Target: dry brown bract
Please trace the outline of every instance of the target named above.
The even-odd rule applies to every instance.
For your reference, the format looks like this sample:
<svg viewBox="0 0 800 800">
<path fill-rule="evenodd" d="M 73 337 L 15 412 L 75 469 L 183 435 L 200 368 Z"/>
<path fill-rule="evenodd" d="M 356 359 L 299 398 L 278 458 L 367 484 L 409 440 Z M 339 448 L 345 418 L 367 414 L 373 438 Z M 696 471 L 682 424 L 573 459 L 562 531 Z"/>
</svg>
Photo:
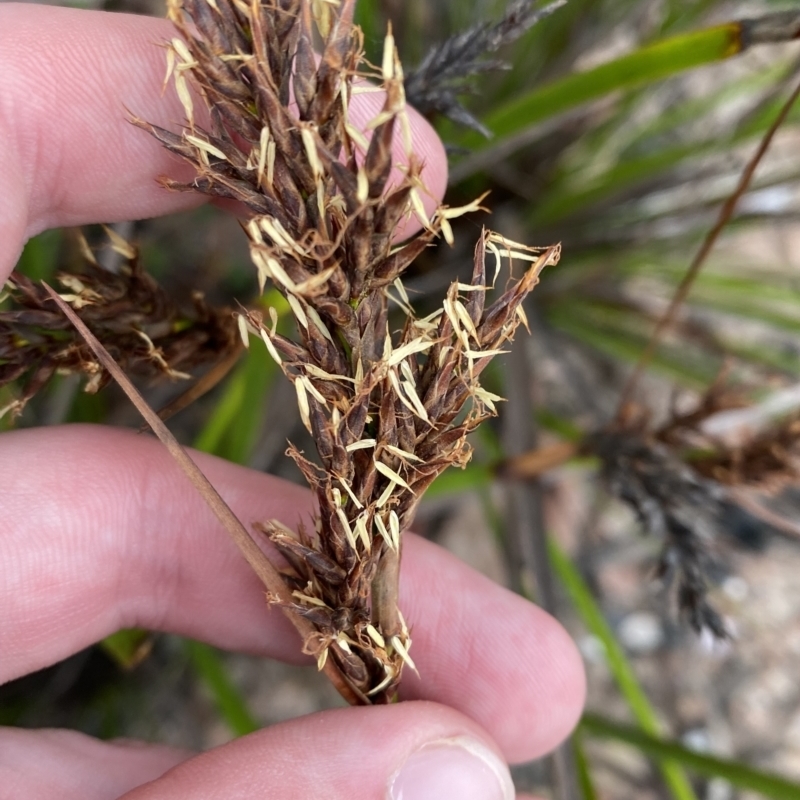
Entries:
<svg viewBox="0 0 800 800">
<path fill-rule="evenodd" d="M 477 202 L 461 209 L 440 208 L 429 218 L 424 211 L 420 161 L 412 154 L 400 62 L 389 33 L 380 70 L 363 61 L 360 30 L 352 25 L 354 0 L 247 2 L 240 0 L 188 0 L 170 3 L 169 15 L 181 35 L 169 45 L 169 68 L 188 121 L 179 135 L 135 119 L 169 149 L 195 165 L 196 179 L 185 186 L 165 179 L 165 186 L 239 200 L 253 215 L 245 227 L 262 288 L 268 278 L 284 294 L 296 319 L 299 343 L 285 338 L 253 311 L 241 317 L 242 334 L 257 333 L 295 387 L 302 420 L 315 439 L 319 461 L 314 464 L 292 446 L 289 450 L 315 494 L 318 508 L 313 526 L 294 532 L 275 520 L 261 526 L 286 560 L 285 579 L 294 599 L 291 611 L 313 622 L 316 633 L 304 642 L 321 666 L 331 657 L 359 695 L 381 703 L 392 697 L 404 663 L 411 665 L 409 632 L 397 605 L 401 533 L 410 523 L 424 490 L 449 465 L 463 466 L 471 455 L 465 436 L 495 410 L 496 397 L 480 387 L 479 375 L 524 318 L 521 305 L 545 265 L 557 263 L 559 248 L 530 249 L 485 232 L 478 244 L 472 283 L 452 285 L 439 313 L 416 320 L 400 279 L 405 269 L 439 234 L 451 241 L 450 219 L 479 207 Z M 485 252 L 497 259 L 518 258 L 532 263 L 525 275 L 510 285 L 491 306 L 486 304 Z M 369 124 L 367 136 L 350 124 L 347 107 L 355 91 L 375 91 L 363 79 L 378 79 L 386 96 L 382 110 Z M 395 131 L 402 135 L 409 161 L 400 180 L 391 185 Z M 424 227 L 416 237 L 396 247 L 394 234 L 408 215 L 416 215 Z M 407 317 L 401 331 L 389 331 L 388 299 L 397 302 Z M 311 48 L 317 34 L 323 42 L 321 59 Z M 196 91 L 203 101 L 201 128 Z"/>
</svg>

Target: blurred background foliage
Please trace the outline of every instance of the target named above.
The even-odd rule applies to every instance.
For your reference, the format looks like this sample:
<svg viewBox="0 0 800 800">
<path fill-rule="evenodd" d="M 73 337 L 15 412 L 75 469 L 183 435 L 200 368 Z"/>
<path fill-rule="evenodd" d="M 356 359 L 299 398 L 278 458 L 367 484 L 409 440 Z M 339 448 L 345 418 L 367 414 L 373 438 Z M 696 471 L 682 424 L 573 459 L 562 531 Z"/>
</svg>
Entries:
<svg viewBox="0 0 800 800">
<path fill-rule="evenodd" d="M 528 309 L 533 334 L 487 376 L 489 388 L 510 398 L 497 423 L 476 434 L 474 464 L 437 482 L 420 516 L 420 530 L 559 614 L 579 640 L 590 672 L 590 711 L 572 741 L 552 760 L 518 770 L 519 786 L 558 798 L 800 798 L 800 688 L 783 687 L 770 736 L 737 731 L 736 699 L 770 659 L 795 685 L 800 671 L 800 596 L 786 588 L 788 629 L 758 599 L 756 576 L 747 602 L 722 591 L 723 607 L 741 620 L 739 641 L 715 661 L 677 621 L 663 597 L 651 591 L 648 570 L 659 544 L 640 539 L 630 518 L 604 497 L 591 462 L 577 460 L 541 480 L 506 487 L 494 467 L 524 439 L 524 449 L 571 439 L 610 420 L 623 383 L 742 169 L 800 77 L 800 46 L 789 41 L 748 47 L 737 21 L 795 8 L 791 2 L 702 0 L 572 0 L 499 53 L 510 67 L 479 77 L 464 104 L 494 135 L 490 138 L 436 119 L 451 154 L 450 204 L 458 205 L 489 189 L 492 217 L 476 216 L 458 223 L 455 248 L 440 246 L 424 254 L 405 282 L 419 308 L 436 303 L 451 279 L 471 271 L 471 250 L 483 223 L 520 242 L 563 244 L 562 264 L 546 273 Z M 754 400 L 795 382 L 800 365 L 800 225 L 800 110 L 797 105 L 781 128 L 765 161 L 647 372 L 637 399 L 656 420 L 675 402 L 691 404 L 727 365 L 730 379 Z M 70 725 L 100 736 L 137 735 L 204 747 L 263 724 L 337 702 L 313 674 L 302 676 L 220 653 L 202 644 L 126 631 L 58 666 L 0 689 L 0 723 L 27 725 Z M 304 443 L 291 392 L 261 348 L 249 349 L 225 381 L 171 423 L 183 442 L 235 461 L 297 479 L 283 452 L 287 438 Z M 212 208 L 115 228 L 140 244 L 145 265 L 178 299 L 202 289 L 211 302 L 252 301 L 256 285 L 236 223 Z M 503 15 L 504 0 L 360 0 L 358 12 L 368 52 L 378 61 L 387 20 L 391 19 L 404 63 L 412 65 L 448 34 Z M 73 379 L 58 379 L 31 405 L 18 425 L 86 421 L 136 426 L 135 415 L 114 389 L 87 396 Z M 791 588 L 791 580 L 768 570 L 800 566 L 797 538 L 762 532 L 755 537 L 762 553 L 744 552 L 755 543 L 734 530 L 721 555 L 720 586 L 736 587 L 752 562 L 764 582 Z M 29 241 L 18 267 L 31 278 L 47 278 L 77 258 L 71 233 L 55 230 Z M 157 14 L 164 10 L 150 0 L 109 0 L 103 8 Z M 147 397 L 158 408 L 180 390 L 156 386 Z M 783 499 L 788 515 L 798 506 L 791 495 Z M 707 692 L 708 706 L 685 700 Z M 454 526 L 468 529 L 461 539 L 449 532 Z M 470 534 L 474 521 L 489 537 Z"/>
</svg>

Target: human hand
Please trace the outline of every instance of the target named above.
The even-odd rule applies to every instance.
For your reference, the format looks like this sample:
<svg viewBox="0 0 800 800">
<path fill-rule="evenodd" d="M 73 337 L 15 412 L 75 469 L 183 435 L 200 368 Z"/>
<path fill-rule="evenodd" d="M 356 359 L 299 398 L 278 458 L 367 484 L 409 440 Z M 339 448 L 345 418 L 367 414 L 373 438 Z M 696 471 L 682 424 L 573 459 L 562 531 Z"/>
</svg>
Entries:
<svg viewBox="0 0 800 800">
<path fill-rule="evenodd" d="M 573 727 L 583 703 L 584 680 L 579 658 L 564 630 L 541 610 L 478 575 L 435 546 L 409 535 L 406 540 L 400 602 L 414 635 L 414 657 L 422 677 L 406 674 L 401 705 L 328 711 L 272 727 L 198 756 L 157 745 L 99 742 L 74 732 L 0 729 L 0 787 L 8 798 L 155 799 L 266 797 L 276 800 L 313 798 L 435 800 L 512 797 L 504 762 L 532 759 L 552 749 Z M 75 426 L 12 432 L 0 438 L 0 482 L 5 523 L 0 539 L 0 683 L 43 668 L 124 627 L 138 626 L 195 637 L 221 647 L 301 663 L 298 637 L 284 617 L 264 604 L 262 586 L 160 444 L 125 431 Z M 124 107 L 168 128 L 183 116 L 175 98 L 160 98 L 164 52 L 154 45 L 172 34 L 168 24 L 154 19 L 9 4 L 0 7 L 0 136 L 0 278 L 6 279 L 27 237 L 47 227 L 134 218 L 170 212 L 202 202 L 199 196 L 166 193 L 154 181 L 163 172 L 180 179 L 182 168 L 156 142 L 124 121 Z M 198 453 L 197 462 L 245 524 L 270 518 L 293 519 L 311 503 L 308 491 Z M 417 150 L 427 158 L 426 182 L 434 195 L 443 192 L 446 168 L 440 144 L 422 119 L 413 118 Z"/>
</svg>

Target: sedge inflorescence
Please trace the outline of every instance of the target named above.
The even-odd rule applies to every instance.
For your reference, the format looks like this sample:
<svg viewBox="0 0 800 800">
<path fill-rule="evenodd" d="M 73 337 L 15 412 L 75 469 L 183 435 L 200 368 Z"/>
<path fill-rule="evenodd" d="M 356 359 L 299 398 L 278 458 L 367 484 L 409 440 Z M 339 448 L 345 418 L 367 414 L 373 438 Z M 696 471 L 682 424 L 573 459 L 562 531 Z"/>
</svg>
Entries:
<svg viewBox="0 0 800 800">
<path fill-rule="evenodd" d="M 464 466 L 471 454 L 466 435 L 495 410 L 498 398 L 480 386 L 480 374 L 524 319 L 522 301 L 537 282 L 541 268 L 558 260 L 559 248 L 527 248 L 485 231 L 477 244 L 472 282 L 452 284 L 440 310 L 418 320 L 401 281 L 405 269 L 439 235 L 452 242 L 451 219 L 479 207 L 477 202 L 456 210 L 442 206 L 428 217 L 423 202 L 422 164 L 412 152 L 404 95 L 403 74 L 391 33 L 386 38 L 381 67 L 372 69 L 364 60 L 360 31 L 352 22 L 354 2 L 186 0 L 171 3 L 169 13 L 180 34 L 169 45 L 169 68 L 186 115 L 186 128 L 176 134 L 135 119 L 172 151 L 192 163 L 197 175 L 188 185 L 163 180 L 169 188 L 202 192 L 239 201 L 252 215 L 244 226 L 262 290 L 268 280 L 285 296 L 297 326 L 296 341 L 277 333 L 277 313 L 244 312 L 239 320 L 243 337 L 259 336 L 296 391 L 301 418 L 315 441 L 318 458 L 314 462 L 293 446 L 288 449 L 314 493 L 316 508 L 314 523 L 294 531 L 275 519 L 259 525 L 286 561 L 283 577 L 293 597 L 288 611 L 314 623 L 303 647 L 322 665 L 332 658 L 353 691 L 364 701 L 384 702 L 394 695 L 404 663 L 413 667 L 410 634 L 397 603 L 401 541 L 426 488 L 447 466 Z M 529 269 L 488 304 L 486 254 L 528 261 Z M 383 107 L 364 132 L 353 126 L 347 112 L 353 93 L 368 90 L 363 79 L 376 79 L 385 97 Z M 407 166 L 394 183 L 392 146 L 396 134 L 405 142 Z M 405 243 L 395 244 L 398 229 L 411 214 L 421 222 L 421 232 Z M 400 307 L 404 321 L 393 331 L 388 320 L 390 299 Z M 320 57 L 314 51 L 315 38 L 322 41 Z"/>
</svg>

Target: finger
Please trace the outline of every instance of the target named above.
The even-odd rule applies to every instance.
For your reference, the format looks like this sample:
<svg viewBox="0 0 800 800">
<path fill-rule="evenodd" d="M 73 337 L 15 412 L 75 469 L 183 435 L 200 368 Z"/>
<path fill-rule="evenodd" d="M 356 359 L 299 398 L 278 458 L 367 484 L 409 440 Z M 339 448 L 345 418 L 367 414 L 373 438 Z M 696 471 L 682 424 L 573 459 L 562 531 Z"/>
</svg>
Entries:
<svg viewBox="0 0 800 800">
<path fill-rule="evenodd" d="M 99 741 L 76 731 L 58 730 L 31 731 L 17 728 L 0 728 L 0 783 L 9 796 L 29 800 L 50 800 L 54 797 L 64 800 L 111 800 L 159 778 L 170 769 L 192 757 L 193 753 L 176 748 L 124 740 L 108 742 Z M 542 800 L 526 794 L 517 796 L 515 800 Z"/>
<path fill-rule="evenodd" d="M 264 797 L 274 800 L 303 800 L 325 796 L 326 800 L 439 800 L 450 797 L 462 800 L 514 800 L 513 782 L 495 744 L 476 724 L 451 709 L 433 704 L 406 703 L 392 706 L 340 709 L 297 719 L 251 735 L 186 761 L 160 778 L 125 795 L 123 800 L 185 800 L 186 796 L 201 800 Z"/>
<path fill-rule="evenodd" d="M 168 192 L 155 183 L 163 173 L 181 181 L 191 178 L 191 168 L 169 154 L 150 136 L 128 123 L 126 109 L 151 123 L 174 130 L 185 116 L 172 86 L 161 96 L 166 63 L 163 43 L 175 35 L 171 24 L 163 20 L 121 14 L 13 4 L 0 5 L 0 172 L 3 176 L 3 190 L 0 194 L 0 284 L 5 280 L 27 238 L 47 228 L 151 217 L 195 206 L 207 199 L 194 194 Z M 418 113 L 409 114 L 415 150 L 427 164 L 422 177 L 431 195 L 425 202 L 430 213 L 445 191 L 447 164 L 442 144 L 429 124 Z M 354 98 L 351 113 L 355 124 L 366 124 L 382 101 L 379 96 L 364 94 Z M 395 162 L 406 162 L 399 136 L 395 143 Z"/>
<path fill-rule="evenodd" d="M 406 697 L 434 700 L 462 710 L 489 730 L 511 763 L 528 760 L 551 750 L 571 732 L 580 717 L 585 697 L 585 683 L 582 662 L 573 643 L 561 626 L 543 610 L 473 571 L 426 540 L 408 538 L 413 544 L 404 554 L 410 568 L 401 575 L 401 609 L 410 622 L 417 674 L 405 672 L 401 692 Z"/>
<path fill-rule="evenodd" d="M 139 626 L 196 637 L 225 648 L 298 661 L 299 641 L 282 614 L 267 608 L 261 586 L 207 508 L 161 446 L 149 438 L 107 428 L 76 426 L 11 432 L 0 437 L 0 484 L 3 488 L 4 533 L 0 538 L 0 608 L 0 682 L 48 665 L 122 627 Z M 401 604 L 412 629 L 413 655 L 423 679 L 408 677 L 406 696 L 438 699 L 482 723 L 512 760 L 530 759 L 554 747 L 575 723 L 583 703 L 584 681 L 580 658 L 563 629 L 540 609 L 473 572 L 438 547 L 408 535 L 404 556 Z M 198 453 L 198 463 L 245 525 L 275 517 L 292 526 L 311 508 L 308 491 Z"/>
<path fill-rule="evenodd" d="M 112 800 L 142 784 L 156 779 L 193 754 L 177 748 L 128 742 L 102 742 L 75 731 L 57 730 L 34 731 L 0 727 L 0 782 L 4 797 L 31 800 Z"/>
</svg>

